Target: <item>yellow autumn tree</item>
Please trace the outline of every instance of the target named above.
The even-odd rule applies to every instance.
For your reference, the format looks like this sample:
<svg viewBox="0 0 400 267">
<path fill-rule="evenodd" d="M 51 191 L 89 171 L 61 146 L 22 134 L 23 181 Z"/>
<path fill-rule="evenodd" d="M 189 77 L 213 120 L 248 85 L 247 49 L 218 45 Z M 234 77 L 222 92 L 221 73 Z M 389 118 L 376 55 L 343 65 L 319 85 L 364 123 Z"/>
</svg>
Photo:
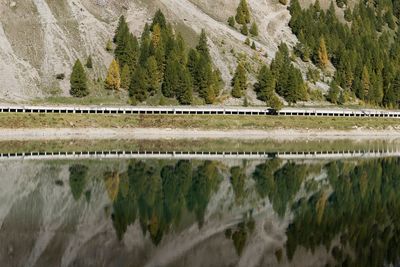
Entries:
<svg viewBox="0 0 400 267">
<path fill-rule="evenodd" d="M 104 178 L 105 186 L 107 193 L 110 199 L 110 200 L 114 202 L 117 196 L 119 191 L 120 177 L 118 172 L 114 172 L 110 173 L 107 173 Z"/>
<path fill-rule="evenodd" d="M 327 192 L 323 192 L 321 196 L 317 202 L 316 204 L 317 220 L 318 224 L 321 224 L 323 217 L 326 205 L 328 199 L 328 195 Z"/>
<path fill-rule="evenodd" d="M 325 40 L 323 37 L 320 40 L 319 48 L 318 53 L 319 63 L 321 68 L 324 69 L 326 68 L 329 62 L 328 54 L 326 45 Z"/>
<path fill-rule="evenodd" d="M 156 49 L 159 45 L 161 41 L 161 29 L 159 25 L 160 24 L 155 24 L 153 28 L 152 37 L 152 42 L 155 48 L 156 46 Z"/>
<path fill-rule="evenodd" d="M 107 76 L 105 82 L 105 89 L 110 90 L 119 90 L 121 85 L 120 72 L 120 70 L 119 65 L 115 59 L 114 59 L 111 64 L 109 68 Z"/>
</svg>

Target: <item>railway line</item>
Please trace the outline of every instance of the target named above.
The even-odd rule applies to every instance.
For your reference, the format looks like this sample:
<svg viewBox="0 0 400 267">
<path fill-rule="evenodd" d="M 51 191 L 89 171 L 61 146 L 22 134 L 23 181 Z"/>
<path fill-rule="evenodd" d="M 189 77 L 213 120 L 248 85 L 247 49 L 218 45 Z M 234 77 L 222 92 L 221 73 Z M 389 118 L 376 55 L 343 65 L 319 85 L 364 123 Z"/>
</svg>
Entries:
<svg viewBox="0 0 400 267">
<path fill-rule="evenodd" d="M 259 107 L 253 107 L 249 108 L 243 107 L 160 107 L 141 107 L 125 106 L 121 107 L 109 106 L 46 106 L 12 105 L 0 105 L 0 113 L 33 113 L 72 114 L 118 114 L 163 115 L 216 115 L 271 116 L 306 116 L 329 117 L 362 117 L 385 118 L 400 118 L 400 111 L 365 109 L 313 108 L 287 108 L 277 111 L 269 108 Z"/>
</svg>

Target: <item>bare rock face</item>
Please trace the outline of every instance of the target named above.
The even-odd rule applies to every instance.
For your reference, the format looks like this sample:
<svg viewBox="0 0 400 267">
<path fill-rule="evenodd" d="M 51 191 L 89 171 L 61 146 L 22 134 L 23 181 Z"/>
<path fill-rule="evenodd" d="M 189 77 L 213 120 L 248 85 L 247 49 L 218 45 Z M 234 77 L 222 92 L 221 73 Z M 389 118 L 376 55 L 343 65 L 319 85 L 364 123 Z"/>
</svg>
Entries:
<svg viewBox="0 0 400 267">
<path fill-rule="evenodd" d="M 241 52 L 245 53 L 255 72 L 261 62 L 270 60 L 274 55 L 280 42 L 285 41 L 292 45 L 297 41 L 287 25 L 290 17 L 286 7 L 273 0 L 248 0 L 252 16 L 259 26 L 260 36 L 255 39 L 258 51 L 254 51 L 244 44 L 246 38 L 236 29 L 230 28 L 227 24 L 228 17 L 235 14 L 239 0 L 110 0 L 0 0 L 0 85 L 0 101 L 20 101 L 48 95 L 54 89 L 67 97 L 69 90 L 69 77 L 73 63 L 78 57 L 84 62 L 88 56 L 93 55 L 95 78 L 104 77 L 106 69 L 112 59 L 112 55 L 105 50 L 105 43 L 112 38 L 120 14 L 125 15 L 133 33 L 139 35 L 145 23 L 150 21 L 155 11 L 160 7 L 178 31 L 182 32 L 189 44 L 194 45 L 197 41 L 197 36 L 203 27 L 208 32 L 210 48 L 215 63 L 220 70 L 229 90 L 229 83 Z M 57 74 L 64 74 L 66 79 L 57 79 Z M 268 54 L 268 59 L 263 55 Z"/>
</svg>

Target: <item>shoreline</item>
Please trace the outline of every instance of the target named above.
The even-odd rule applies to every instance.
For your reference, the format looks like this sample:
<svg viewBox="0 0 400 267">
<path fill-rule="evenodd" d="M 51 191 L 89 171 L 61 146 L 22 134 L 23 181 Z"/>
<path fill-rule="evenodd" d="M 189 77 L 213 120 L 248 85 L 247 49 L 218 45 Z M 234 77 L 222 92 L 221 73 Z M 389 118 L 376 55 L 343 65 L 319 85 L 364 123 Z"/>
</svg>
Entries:
<svg viewBox="0 0 400 267">
<path fill-rule="evenodd" d="M 175 129 L 167 128 L 29 128 L 21 128 L 17 129 L 0 129 L 0 141 L 19 141 L 52 140 L 85 140 L 94 139 L 98 140 L 113 139 L 142 140 L 173 140 L 196 139 L 215 139 L 248 140 L 263 140 L 261 139 L 280 140 L 342 140 L 346 139 L 351 140 L 391 140 L 400 139 L 400 130 L 373 130 L 366 129 L 344 130 L 336 130 L 300 129 L 252 130 L 215 130 L 193 129 L 185 129 L 179 128 Z"/>
</svg>

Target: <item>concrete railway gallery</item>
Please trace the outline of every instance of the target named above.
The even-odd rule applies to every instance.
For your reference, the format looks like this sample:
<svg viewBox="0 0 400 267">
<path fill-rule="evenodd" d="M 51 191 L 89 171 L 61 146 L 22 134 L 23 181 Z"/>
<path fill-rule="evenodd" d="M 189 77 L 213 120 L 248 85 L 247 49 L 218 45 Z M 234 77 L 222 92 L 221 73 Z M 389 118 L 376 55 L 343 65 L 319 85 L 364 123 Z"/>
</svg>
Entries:
<svg viewBox="0 0 400 267">
<path fill-rule="evenodd" d="M 0 113 L 47 113 L 70 114 L 130 114 L 153 115 L 230 115 L 263 116 L 309 116 L 332 117 L 365 117 L 388 118 L 400 118 L 400 111 L 379 110 L 369 109 L 349 109 L 305 108 L 285 108 L 278 111 L 267 108 L 259 108 L 213 107 L 117 107 L 95 106 L 0 106 Z"/>
</svg>

